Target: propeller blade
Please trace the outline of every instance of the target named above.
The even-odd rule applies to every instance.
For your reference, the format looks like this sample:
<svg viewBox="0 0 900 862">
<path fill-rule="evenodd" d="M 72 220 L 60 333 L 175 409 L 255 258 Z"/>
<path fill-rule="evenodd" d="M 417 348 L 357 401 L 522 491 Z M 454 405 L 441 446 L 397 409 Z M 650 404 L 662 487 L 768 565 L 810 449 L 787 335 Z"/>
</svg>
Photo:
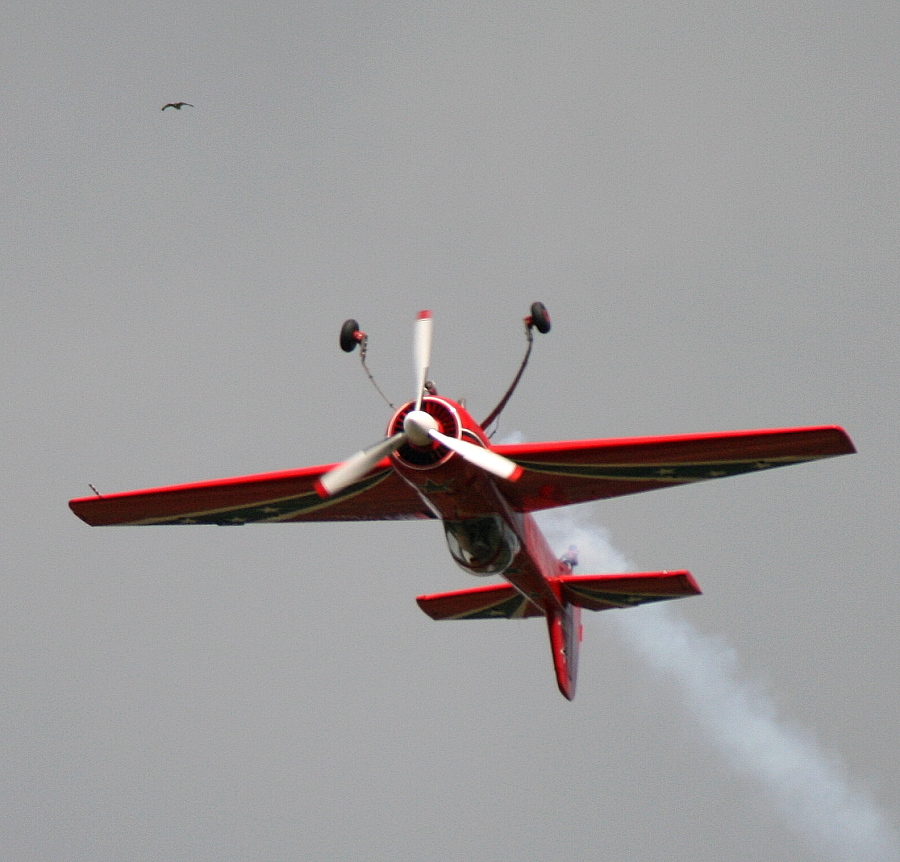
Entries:
<svg viewBox="0 0 900 862">
<path fill-rule="evenodd" d="M 400 446 L 406 439 L 406 434 L 400 432 L 375 444 L 367 449 L 357 452 L 348 459 L 322 476 L 315 484 L 316 493 L 324 499 L 337 493 L 352 484 L 367 473 L 380 461 Z"/>
<path fill-rule="evenodd" d="M 474 444 L 445 435 L 435 430 L 431 430 L 428 435 L 446 447 L 454 451 L 470 463 L 501 478 L 516 482 L 523 472 L 523 468 L 507 458 L 493 451 Z"/>
<path fill-rule="evenodd" d="M 432 321 L 431 312 L 427 310 L 419 311 L 414 332 L 414 367 L 416 379 L 416 411 L 421 409 L 425 383 L 430 364 L 430 359 L 432 335 Z"/>
</svg>

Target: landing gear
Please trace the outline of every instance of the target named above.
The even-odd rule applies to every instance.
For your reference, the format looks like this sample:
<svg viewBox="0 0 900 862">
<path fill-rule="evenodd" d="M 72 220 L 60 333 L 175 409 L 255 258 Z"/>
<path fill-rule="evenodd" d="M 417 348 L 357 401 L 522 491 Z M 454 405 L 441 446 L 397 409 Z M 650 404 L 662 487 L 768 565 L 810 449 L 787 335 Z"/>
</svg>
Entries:
<svg viewBox="0 0 900 862">
<path fill-rule="evenodd" d="M 352 319 L 347 319 L 341 327 L 340 336 L 340 346 L 342 350 L 349 353 L 353 351 L 362 339 L 363 335 L 359 330 L 359 325 L 357 321 Z"/>
<path fill-rule="evenodd" d="M 539 302 L 535 302 L 531 306 L 530 322 L 540 333 L 545 334 L 549 332 L 551 327 L 551 323 L 549 314 L 543 303 Z"/>
<path fill-rule="evenodd" d="M 550 331 L 551 325 L 549 313 L 543 303 L 537 301 L 531 305 L 530 315 L 524 319 L 526 337 L 528 342 L 527 350 L 516 375 L 512 383 L 500 402 L 486 419 L 482 422 L 480 427 L 485 430 L 497 419 L 515 390 L 528 362 L 533 345 L 533 336 L 532 329 L 536 328 L 540 333 L 545 334 Z"/>
</svg>

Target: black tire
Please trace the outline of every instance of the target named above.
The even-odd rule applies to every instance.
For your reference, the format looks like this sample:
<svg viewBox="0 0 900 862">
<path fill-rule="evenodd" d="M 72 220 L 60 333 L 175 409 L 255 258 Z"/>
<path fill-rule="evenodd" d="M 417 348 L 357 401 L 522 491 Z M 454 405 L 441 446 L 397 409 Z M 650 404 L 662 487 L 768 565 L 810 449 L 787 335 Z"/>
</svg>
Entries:
<svg viewBox="0 0 900 862">
<path fill-rule="evenodd" d="M 531 305 L 531 321 L 533 325 L 540 333 L 545 334 L 549 332 L 551 328 L 551 323 L 549 314 L 543 303 L 536 302 Z"/>
<path fill-rule="evenodd" d="M 359 325 L 357 321 L 352 319 L 347 319 L 344 323 L 341 328 L 339 341 L 341 349 L 346 352 L 352 352 L 356 347 L 359 342 L 355 336 L 359 329 Z"/>
</svg>

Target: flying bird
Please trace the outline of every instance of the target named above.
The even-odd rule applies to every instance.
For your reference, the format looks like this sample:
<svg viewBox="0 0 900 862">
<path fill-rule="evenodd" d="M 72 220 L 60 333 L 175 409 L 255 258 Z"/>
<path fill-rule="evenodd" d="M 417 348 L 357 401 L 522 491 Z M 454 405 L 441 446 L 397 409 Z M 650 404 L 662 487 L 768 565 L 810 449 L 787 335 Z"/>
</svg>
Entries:
<svg viewBox="0 0 900 862">
<path fill-rule="evenodd" d="M 179 111 L 183 106 L 194 107 L 194 106 L 188 103 L 181 101 L 179 102 L 169 103 L 163 106 L 161 110 L 171 107 Z"/>
</svg>

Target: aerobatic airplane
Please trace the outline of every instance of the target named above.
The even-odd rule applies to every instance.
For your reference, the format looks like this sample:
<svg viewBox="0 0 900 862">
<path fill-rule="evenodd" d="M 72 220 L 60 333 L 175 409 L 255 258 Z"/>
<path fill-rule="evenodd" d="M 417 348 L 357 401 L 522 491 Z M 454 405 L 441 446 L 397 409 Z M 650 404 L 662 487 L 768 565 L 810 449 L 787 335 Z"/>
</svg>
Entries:
<svg viewBox="0 0 900 862">
<path fill-rule="evenodd" d="M 510 398 L 528 361 L 533 342 L 532 329 L 548 333 L 551 319 L 542 303 L 534 303 L 524 325 L 529 345 L 515 379 L 496 409 L 481 423 L 476 422 L 462 404 L 438 394 L 429 377 L 432 313 L 420 311 L 414 331 L 415 397 L 394 411 L 383 440 L 340 463 L 301 469 L 75 499 L 68 503 L 75 514 L 90 525 L 240 524 L 324 521 L 442 519 L 451 556 L 466 571 L 477 576 L 500 576 L 505 580 L 458 591 L 417 597 L 420 608 L 435 620 L 543 617 L 547 623 L 557 684 L 570 701 L 575 695 L 578 653 L 582 636 L 581 609 L 603 610 L 701 594 L 689 571 L 575 575 L 576 548 L 557 558 L 531 513 L 541 510 L 853 453 L 856 449 L 842 428 L 831 426 L 655 437 L 493 445 L 486 433 Z M 368 338 L 353 319 L 341 328 L 340 345 L 347 353 L 359 346 L 364 369 Z"/>
</svg>

